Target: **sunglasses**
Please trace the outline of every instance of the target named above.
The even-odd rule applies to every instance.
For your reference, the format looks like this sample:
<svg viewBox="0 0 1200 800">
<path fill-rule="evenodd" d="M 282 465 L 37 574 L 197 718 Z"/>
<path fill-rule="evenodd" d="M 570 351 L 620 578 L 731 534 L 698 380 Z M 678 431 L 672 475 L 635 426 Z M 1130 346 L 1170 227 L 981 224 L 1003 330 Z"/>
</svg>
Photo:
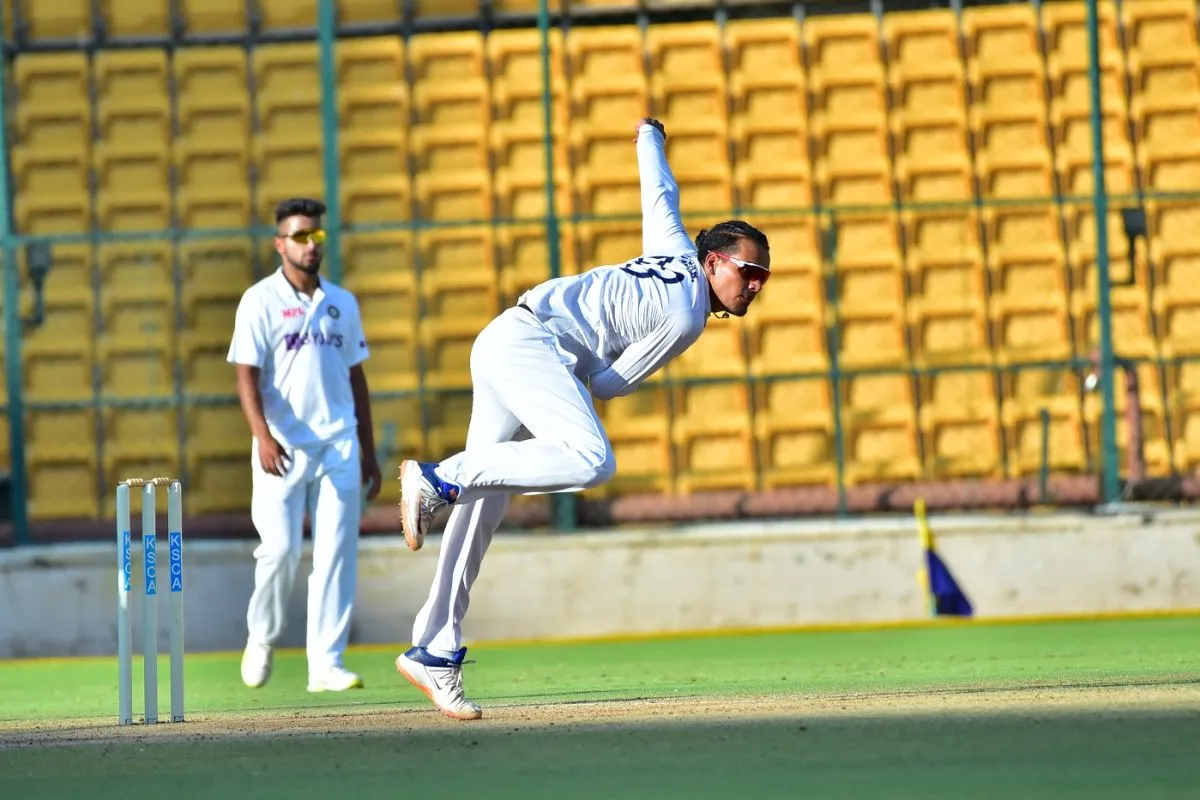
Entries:
<svg viewBox="0 0 1200 800">
<path fill-rule="evenodd" d="M 298 230 L 288 234 L 277 234 L 277 238 L 286 238 L 298 244 L 304 245 L 311 241 L 317 245 L 322 245 L 326 240 L 326 232 L 320 228 L 312 230 Z"/>
<path fill-rule="evenodd" d="M 753 280 L 757 279 L 760 283 L 765 284 L 769 278 L 771 273 L 769 268 L 750 261 L 743 260 L 727 254 L 716 252 L 715 254 L 735 264 L 743 276 L 749 280 Z"/>
</svg>

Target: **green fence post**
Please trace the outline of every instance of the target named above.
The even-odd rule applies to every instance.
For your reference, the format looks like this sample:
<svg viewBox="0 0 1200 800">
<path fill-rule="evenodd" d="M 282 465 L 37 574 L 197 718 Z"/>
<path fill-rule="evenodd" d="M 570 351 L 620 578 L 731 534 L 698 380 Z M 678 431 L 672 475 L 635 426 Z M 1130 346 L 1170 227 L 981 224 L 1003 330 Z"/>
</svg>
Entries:
<svg viewBox="0 0 1200 800">
<path fill-rule="evenodd" d="M 21 341 L 22 337 L 20 277 L 11 216 L 11 184 L 7 158 L 0 158 L 0 239 L 3 243 L 5 359 L 11 466 L 10 475 L 10 510 L 15 545 L 28 544 L 27 486 L 22 390 L 22 362 Z M 8 153 L 6 78 L 7 68 L 0 66 L 0 153 Z M 0 42 L 4 41 L 4 15 L 0 15 Z"/>
<path fill-rule="evenodd" d="M 544 135 L 543 140 L 546 175 L 546 229 L 550 278 L 558 278 L 561 273 L 561 258 L 559 224 L 556 207 L 556 187 L 554 161 L 553 100 L 550 39 L 550 17 L 548 0 L 539 0 L 537 23 L 540 36 Z M 554 526 L 560 531 L 573 531 L 577 526 L 577 496 L 572 493 L 552 495 Z"/>
<path fill-rule="evenodd" d="M 1088 72 L 1090 95 L 1090 117 L 1093 159 L 1093 198 L 1096 227 L 1098 305 L 1100 344 L 1101 387 L 1103 400 L 1102 423 L 1102 496 L 1105 503 L 1115 503 L 1119 494 L 1119 469 L 1115 430 L 1113 373 L 1115 368 L 1112 336 L 1109 262 L 1108 253 L 1108 201 L 1105 183 L 1105 173 L 1100 74 L 1097 0 L 1087 0 L 1087 22 L 1089 57 Z"/>
<path fill-rule="evenodd" d="M 338 132 L 337 77 L 335 54 L 336 17 L 334 0 L 318 0 L 318 36 L 320 67 L 322 128 L 323 136 L 323 163 L 325 202 L 327 209 L 325 224 L 327 240 L 324 252 L 324 269 L 332 283 L 341 283 L 341 250 L 340 243 L 341 223 L 340 166 L 340 152 Z"/>
</svg>

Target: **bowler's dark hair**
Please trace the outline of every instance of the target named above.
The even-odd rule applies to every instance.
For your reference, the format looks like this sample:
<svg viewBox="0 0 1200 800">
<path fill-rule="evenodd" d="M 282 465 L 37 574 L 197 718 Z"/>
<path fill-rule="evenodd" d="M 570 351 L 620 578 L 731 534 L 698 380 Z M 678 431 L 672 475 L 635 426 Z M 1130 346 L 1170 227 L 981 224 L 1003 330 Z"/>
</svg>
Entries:
<svg viewBox="0 0 1200 800">
<path fill-rule="evenodd" d="M 768 251 L 769 245 L 766 235 L 750 224 L 741 220 L 730 220 L 721 222 L 710 229 L 701 230 L 695 241 L 699 260 L 702 264 L 710 252 L 720 252 L 727 253 L 736 247 L 739 240 L 744 238 L 749 239 Z"/>
<path fill-rule="evenodd" d="M 287 218 L 294 216 L 301 216 L 313 218 L 323 217 L 327 209 L 325 204 L 318 200 L 300 197 L 287 199 L 276 205 L 275 214 L 277 225 Z"/>
</svg>

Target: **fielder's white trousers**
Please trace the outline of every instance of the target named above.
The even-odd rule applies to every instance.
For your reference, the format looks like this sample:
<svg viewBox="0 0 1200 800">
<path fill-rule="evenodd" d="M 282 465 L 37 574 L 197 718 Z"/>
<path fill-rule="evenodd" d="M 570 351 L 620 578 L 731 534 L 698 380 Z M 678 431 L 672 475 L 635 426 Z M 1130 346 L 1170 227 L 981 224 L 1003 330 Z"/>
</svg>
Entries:
<svg viewBox="0 0 1200 800">
<path fill-rule="evenodd" d="M 469 594 L 494 533 L 503 519 L 510 495 L 578 491 L 609 481 L 615 469 L 614 455 L 587 389 L 571 371 L 571 357 L 558 350 L 555 337 L 526 310 L 514 307 L 497 316 L 477 337 L 471 353 L 473 404 L 465 451 L 438 464 L 437 473 L 445 480 L 458 484 L 462 489 L 442 535 L 436 575 L 427 600 L 414 622 L 413 644 L 443 653 L 455 652 L 461 645 L 461 623 L 469 606 Z"/>
<path fill-rule="evenodd" d="M 315 671 L 340 663 L 347 645 L 356 586 L 357 549 L 361 512 L 361 473 L 359 443 L 353 434 L 320 447 L 291 449 L 292 465 L 283 478 L 263 471 L 254 445 L 252 456 L 253 482 L 252 519 L 262 542 L 255 550 L 255 586 L 247 611 L 248 640 L 273 647 L 284 631 L 287 609 L 301 557 L 304 516 L 308 511 L 312 524 L 312 569 L 308 581 L 307 616 L 307 657 L 310 670 Z"/>
</svg>

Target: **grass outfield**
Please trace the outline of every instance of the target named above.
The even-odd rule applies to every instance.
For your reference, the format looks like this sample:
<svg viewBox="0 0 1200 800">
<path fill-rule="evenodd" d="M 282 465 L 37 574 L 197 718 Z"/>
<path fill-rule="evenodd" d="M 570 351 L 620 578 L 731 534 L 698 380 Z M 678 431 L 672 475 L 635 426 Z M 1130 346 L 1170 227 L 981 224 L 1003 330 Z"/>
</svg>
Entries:
<svg viewBox="0 0 1200 800">
<path fill-rule="evenodd" d="M 281 653 L 269 686 L 253 691 L 239 683 L 237 654 L 191 655 L 187 663 L 188 723 L 116 727 L 116 664 L 113 658 L 0 663 L 0 797 L 264 797 L 396 797 L 414 791 L 433 798 L 473 793 L 485 797 L 797 797 L 804 791 L 839 797 L 1180 797 L 1200 793 L 1200 618 L 1015 625 L 959 624 L 908 629 L 687 638 L 638 642 L 472 648 L 466 674 L 468 693 L 485 706 L 485 720 L 459 724 L 439 716 L 391 667 L 395 649 L 359 648 L 349 654 L 346 665 L 363 675 L 368 688 L 345 694 L 309 695 L 304 689 L 304 662 L 299 653 Z M 168 661 L 160 663 L 160 716 L 169 712 Z M 135 667 L 135 712 L 142 706 L 139 663 Z"/>
</svg>

